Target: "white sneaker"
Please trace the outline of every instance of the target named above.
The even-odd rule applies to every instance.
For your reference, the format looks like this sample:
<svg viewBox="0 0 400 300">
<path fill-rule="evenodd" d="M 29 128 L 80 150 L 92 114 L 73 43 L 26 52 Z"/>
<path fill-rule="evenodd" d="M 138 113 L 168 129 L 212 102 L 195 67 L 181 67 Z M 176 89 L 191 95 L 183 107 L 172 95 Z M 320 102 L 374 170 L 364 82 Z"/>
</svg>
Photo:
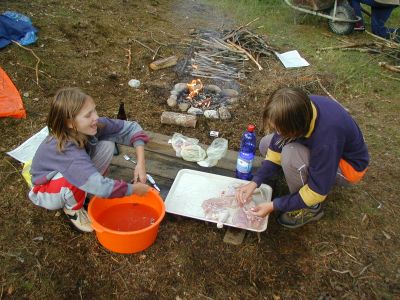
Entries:
<svg viewBox="0 0 400 300">
<path fill-rule="evenodd" d="M 63 210 L 69 219 L 76 228 L 83 232 L 92 232 L 93 230 L 90 219 L 85 209 L 83 208 L 82 208 L 78 210 L 72 210 L 65 208 L 63 208 Z"/>
</svg>

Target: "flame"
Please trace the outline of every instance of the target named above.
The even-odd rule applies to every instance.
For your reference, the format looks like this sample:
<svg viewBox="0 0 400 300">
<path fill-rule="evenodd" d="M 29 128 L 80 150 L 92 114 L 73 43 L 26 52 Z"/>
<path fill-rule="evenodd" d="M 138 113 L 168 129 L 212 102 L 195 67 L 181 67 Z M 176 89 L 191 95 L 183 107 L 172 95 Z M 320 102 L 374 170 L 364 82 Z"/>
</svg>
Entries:
<svg viewBox="0 0 400 300">
<path fill-rule="evenodd" d="M 186 98 L 186 99 L 191 100 L 196 96 L 197 96 L 202 89 L 203 89 L 203 85 L 200 79 L 194 79 L 196 80 L 192 80 L 192 82 L 187 84 L 188 90 L 189 90 L 189 94 Z"/>
</svg>

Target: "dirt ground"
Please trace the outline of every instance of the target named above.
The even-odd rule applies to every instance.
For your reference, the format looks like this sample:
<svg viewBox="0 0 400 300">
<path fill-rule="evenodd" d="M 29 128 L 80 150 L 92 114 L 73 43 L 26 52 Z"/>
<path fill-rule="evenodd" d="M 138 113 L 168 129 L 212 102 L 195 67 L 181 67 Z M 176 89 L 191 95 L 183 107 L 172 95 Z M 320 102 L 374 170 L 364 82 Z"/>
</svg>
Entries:
<svg viewBox="0 0 400 300">
<path fill-rule="evenodd" d="M 400 297 L 399 227 L 396 223 L 399 205 L 394 195 L 399 186 L 393 181 L 396 172 L 385 174 L 385 164 L 373 163 L 365 181 L 354 188 L 333 190 L 328 198 L 324 218 L 297 230 L 287 230 L 279 226 L 273 217 L 259 241 L 257 235 L 249 233 L 241 246 L 234 246 L 223 243 L 224 230 L 219 230 L 213 225 L 190 219 L 176 219 L 168 215 L 161 225 L 156 243 L 144 252 L 133 255 L 120 255 L 107 251 L 98 243 L 94 234 L 80 234 L 73 230 L 60 214 L 35 207 L 26 199 L 28 190 L 20 174 L 21 166 L 4 153 L 20 144 L 44 126 L 49 101 L 59 87 L 78 85 L 95 99 L 100 116 L 116 117 L 119 101 L 124 100 L 128 118 L 137 120 L 146 130 L 171 135 L 175 132 L 198 138 L 202 143 L 210 144 L 209 130 L 215 130 L 228 140 L 230 149 L 237 150 L 241 134 L 250 121 L 261 127 L 260 111 L 265 98 L 276 88 L 287 85 L 300 86 L 313 93 L 324 93 L 314 79 L 318 76 L 327 89 L 336 79 L 333 74 L 316 74 L 306 69 L 287 72 L 273 57 L 260 60 L 265 69 L 260 72 L 250 64 L 248 78 L 233 84 L 240 94 L 240 100 L 232 110 L 232 119 L 225 121 L 200 118 L 195 129 L 159 124 L 162 111 L 173 110 L 165 103 L 175 83 L 189 81 L 192 77 L 179 71 L 187 56 L 191 33 L 201 30 L 235 29 L 239 26 L 229 13 L 216 10 L 199 1 L 170 0 L 160 1 L 155 0 L 65 1 L 38 0 L 28 4 L 24 1 L 2 1 L 2 10 L 15 10 L 30 16 L 40 31 L 38 43 L 30 47 L 40 59 L 39 86 L 36 82 L 35 69 L 36 60 L 30 52 L 13 44 L 1 51 L 0 63 L 21 92 L 28 117 L 24 120 L 1 119 L 0 224 L 2 231 L 0 238 L 0 299 L 291 299 L 388 299 Z M 164 56 L 177 55 L 180 61 L 176 67 L 155 71 L 148 69 L 154 53 L 138 41 Z M 141 80 L 140 89 L 132 89 L 126 83 L 133 78 Z M 392 182 L 380 190 L 379 179 L 392 175 Z M 362 106 L 365 99 L 355 99 L 347 105 L 350 109 Z M 128 50 L 132 55 L 128 69 Z M 206 83 L 225 84 L 205 79 Z M 257 131 L 258 139 L 263 132 Z M 363 123 L 362 130 L 369 127 Z"/>
</svg>

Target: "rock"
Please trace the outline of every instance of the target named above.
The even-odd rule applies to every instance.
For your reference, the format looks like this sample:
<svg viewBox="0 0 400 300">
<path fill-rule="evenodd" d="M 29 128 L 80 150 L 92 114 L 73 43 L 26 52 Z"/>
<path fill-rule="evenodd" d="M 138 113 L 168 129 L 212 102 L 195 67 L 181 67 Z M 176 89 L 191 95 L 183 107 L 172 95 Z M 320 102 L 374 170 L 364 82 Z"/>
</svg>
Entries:
<svg viewBox="0 0 400 300">
<path fill-rule="evenodd" d="M 187 89 L 187 84 L 185 83 L 179 83 L 175 84 L 175 85 L 173 89 L 173 91 L 175 91 L 179 94 Z"/>
<path fill-rule="evenodd" d="M 234 97 L 226 99 L 226 102 L 229 104 L 233 104 L 237 102 L 238 100 L 238 98 L 237 97 Z"/>
<path fill-rule="evenodd" d="M 171 107 L 173 107 L 177 105 L 177 96 L 175 95 L 171 95 L 167 100 L 167 104 Z"/>
<path fill-rule="evenodd" d="M 199 108 L 192 107 L 191 106 L 187 112 L 188 114 L 195 115 L 203 115 L 203 110 Z"/>
<path fill-rule="evenodd" d="M 223 89 L 220 94 L 222 97 L 233 98 L 238 96 L 239 94 L 236 90 L 230 89 Z"/>
<path fill-rule="evenodd" d="M 141 84 L 139 80 L 135 79 L 131 79 L 130 81 L 129 79 L 128 85 L 133 88 L 139 88 L 140 84 Z"/>
<path fill-rule="evenodd" d="M 215 94 L 220 94 L 221 92 L 221 88 L 217 87 L 219 86 L 213 85 L 207 85 L 203 88 L 207 91 L 217 93 Z"/>
<path fill-rule="evenodd" d="M 190 106 L 188 103 L 182 102 L 184 103 L 180 103 L 178 106 L 179 108 L 182 112 L 186 112 Z"/>
<path fill-rule="evenodd" d="M 206 110 L 205 112 L 204 110 L 204 115 L 206 118 L 215 119 L 219 119 L 219 116 L 217 111 L 215 110 Z"/>
<path fill-rule="evenodd" d="M 219 115 L 220 119 L 225 120 L 230 119 L 231 117 L 231 115 L 227 107 L 223 106 L 221 106 L 218 110 Z"/>
</svg>

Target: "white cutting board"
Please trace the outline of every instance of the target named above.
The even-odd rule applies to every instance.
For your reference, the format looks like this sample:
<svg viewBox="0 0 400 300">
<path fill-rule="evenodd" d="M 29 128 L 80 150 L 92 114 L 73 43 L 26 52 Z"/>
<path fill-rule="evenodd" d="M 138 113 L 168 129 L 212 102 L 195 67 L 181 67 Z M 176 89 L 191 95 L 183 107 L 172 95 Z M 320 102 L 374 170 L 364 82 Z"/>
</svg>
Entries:
<svg viewBox="0 0 400 300">
<path fill-rule="evenodd" d="M 235 178 L 188 169 L 181 169 L 178 173 L 168 194 L 165 201 L 166 211 L 170 213 L 184 216 L 210 222 L 217 223 L 217 221 L 208 219 L 205 217 L 203 209 L 201 206 L 204 200 L 219 197 L 222 191 L 234 184 L 245 184 L 249 182 L 247 181 Z M 253 201 L 257 204 L 271 201 L 272 191 L 271 187 L 265 184 L 260 185 L 261 193 L 255 194 L 253 197 Z M 235 227 L 258 232 L 266 231 L 268 220 L 268 216 L 263 227 L 259 230 L 251 228 L 246 228 L 238 227 L 232 224 L 232 213 L 227 220 L 223 224 L 223 225 Z"/>
</svg>

